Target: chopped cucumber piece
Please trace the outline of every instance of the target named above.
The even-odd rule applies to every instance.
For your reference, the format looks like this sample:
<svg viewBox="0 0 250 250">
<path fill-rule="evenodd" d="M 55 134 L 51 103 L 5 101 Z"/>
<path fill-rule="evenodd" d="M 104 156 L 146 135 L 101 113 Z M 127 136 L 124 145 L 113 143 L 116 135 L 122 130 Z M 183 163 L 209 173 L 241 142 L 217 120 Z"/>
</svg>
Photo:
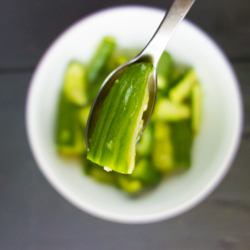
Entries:
<svg viewBox="0 0 250 250">
<path fill-rule="evenodd" d="M 176 85 L 177 85 L 177 83 L 181 81 L 181 80 L 187 73 L 190 69 L 190 67 L 185 66 L 187 65 L 183 65 L 179 63 L 174 62 L 176 63 L 173 63 L 173 65 L 170 75 L 170 89 Z"/>
<path fill-rule="evenodd" d="M 105 37 L 99 45 L 99 46 L 87 69 L 87 81 L 90 83 L 92 83 L 97 80 L 98 76 L 101 72 L 105 66 L 112 54 L 115 48 L 116 42 L 115 44 L 115 40 L 111 37 Z"/>
<path fill-rule="evenodd" d="M 63 90 L 65 94 L 66 99 L 67 98 L 74 103 L 78 105 L 85 105 L 88 101 L 88 99 L 86 95 L 86 85 L 85 78 L 86 70 L 84 66 L 80 63 L 75 61 L 72 61 L 69 65 L 66 71 L 64 83 L 64 88 Z"/>
<path fill-rule="evenodd" d="M 191 152 L 192 140 L 193 136 L 191 128 L 190 123 L 189 121 L 183 121 L 171 125 L 171 139 L 172 141 L 174 158 L 175 166 L 178 167 L 188 168 L 190 166 L 191 160 Z"/>
<path fill-rule="evenodd" d="M 93 165 L 90 170 L 89 174 L 97 181 L 109 184 L 115 184 L 116 182 L 115 174 L 111 172 L 111 173 L 105 171 L 104 169 L 97 165 L 92 163 Z"/>
<path fill-rule="evenodd" d="M 106 166 L 117 172 L 127 174 L 132 172 L 134 168 L 135 156 L 135 146 L 144 108 L 148 101 L 148 80 L 150 75 L 153 70 L 153 65 L 149 63 L 138 63 L 132 65 L 126 69 L 116 81 L 106 98 L 101 109 L 91 140 L 89 150 L 87 156 L 88 159 L 102 166 Z"/>
<path fill-rule="evenodd" d="M 193 87 L 192 89 L 191 96 L 191 126 L 195 134 L 196 133 L 197 133 L 199 129 L 201 120 L 201 106 L 202 96 L 202 92 L 200 84 L 196 83 Z"/>
<path fill-rule="evenodd" d="M 173 155 L 173 151 L 172 144 L 170 136 L 171 136 L 171 132 L 170 127 L 167 123 L 163 122 L 155 122 L 155 138 L 154 145 L 152 153 L 152 161 L 155 167 L 160 171 L 164 173 L 168 173 L 173 167 L 174 166 Z"/>
<path fill-rule="evenodd" d="M 157 74 L 157 86 L 159 90 L 163 90 L 167 89 L 168 85 L 167 80 L 163 75 L 159 74 Z"/>
<path fill-rule="evenodd" d="M 58 151 L 62 154 L 69 157 L 78 155 L 86 151 L 86 146 L 84 140 L 84 131 L 81 129 L 78 116 L 79 108 L 62 95 L 59 102 L 59 107 L 57 120 L 56 143 Z"/>
<path fill-rule="evenodd" d="M 96 181 L 105 183 L 110 184 L 116 184 L 116 177 L 114 172 L 110 173 L 106 172 L 103 168 L 100 168 L 100 166 L 90 161 L 86 158 L 86 154 L 85 153 L 82 157 L 82 164 L 83 170 L 85 174 L 90 176 L 94 178 Z"/>
<path fill-rule="evenodd" d="M 169 79 L 173 64 L 172 58 L 168 52 L 164 51 L 159 61 L 157 68 L 157 83 L 158 89 L 165 91 L 166 91 L 169 86 Z"/>
<path fill-rule="evenodd" d="M 150 155 L 152 149 L 154 137 L 153 132 L 153 125 L 154 124 L 150 123 L 145 130 L 142 135 L 139 141 L 137 142 L 136 147 L 136 153 L 142 156 L 149 155 Z"/>
<path fill-rule="evenodd" d="M 188 105 L 184 104 L 178 104 L 173 102 L 166 98 L 161 98 L 156 104 L 154 113 L 153 118 L 153 119 L 157 120 L 170 121 L 178 121 L 188 119 L 190 118 L 190 112 L 191 114 L 190 108 Z"/>
<path fill-rule="evenodd" d="M 161 74 L 162 75 L 167 78 L 168 78 L 173 66 L 173 61 L 171 56 L 168 52 L 164 51 L 159 61 L 157 68 L 157 73 Z"/>
<path fill-rule="evenodd" d="M 87 152 L 84 153 L 80 156 L 82 168 L 83 172 L 87 175 L 90 175 L 91 170 L 95 165 L 99 167 L 99 166 L 95 164 L 87 159 Z"/>
<path fill-rule="evenodd" d="M 80 109 L 79 112 L 79 117 L 81 124 L 85 127 L 86 127 L 89 114 L 91 107 L 89 104 L 88 106 L 86 106 Z"/>
<path fill-rule="evenodd" d="M 179 103 L 186 99 L 186 98 L 190 96 L 191 91 L 192 87 L 197 80 L 194 69 L 190 69 L 187 74 L 183 77 L 181 81 L 177 83 L 177 85 L 170 90 L 169 95 L 170 99 L 174 102 Z"/>
<path fill-rule="evenodd" d="M 117 175 L 117 183 L 118 187 L 131 194 L 136 193 L 142 189 L 142 185 L 141 181 L 132 179 L 125 175 Z"/>
<path fill-rule="evenodd" d="M 97 76 L 95 80 L 95 81 L 90 84 L 88 82 L 87 89 L 88 99 L 92 102 L 95 98 L 101 86 L 107 77 L 107 76 L 119 65 L 115 66 L 117 63 L 111 56 L 108 61 L 106 65 L 104 65 L 102 70 Z"/>
<path fill-rule="evenodd" d="M 131 175 L 131 178 L 139 180 L 144 184 L 147 185 L 156 185 L 161 180 L 161 176 L 160 172 L 156 169 L 148 159 L 143 158 L 137 162 L 134 170 Z"/>
</svg>

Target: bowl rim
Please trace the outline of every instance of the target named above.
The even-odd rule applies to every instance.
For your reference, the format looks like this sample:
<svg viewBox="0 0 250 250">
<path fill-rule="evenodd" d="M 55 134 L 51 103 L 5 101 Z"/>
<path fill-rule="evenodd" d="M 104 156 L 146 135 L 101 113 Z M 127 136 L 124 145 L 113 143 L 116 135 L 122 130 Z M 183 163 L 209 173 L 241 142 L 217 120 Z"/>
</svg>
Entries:
<svg viewBox="0 0 250 250">
<path fill-rule="evenodd" d="M 237 111 L 238 119 L 237 128 L 228 153 L 226 158 L 224 159 L 223 166 L 211 180 L 207 186 L 200 192 L 187 202 L 174 209 L 150 215 L 138 216 L 119 214 L 114 214 L 95 207 L 86 203 L 74 196 L 62 186 L 60 182 L 53 178 L 43 166 L 43 161 L 42 157 L 39 153 L 32 137 L 32 119 L 30 113 L 31 108 L 30 101 L 31 103 L 32 90 L 35 83 L 35 80 L 41 66 L 44 62 L 49 53 L 53 50 L 59 40 L 70 30 L 82 22 L 105 12 L 111 12 L 122 9 L 131 9 L 144 10 L 157 11 L 164 14 L 165 10 L 159 8 L 143 5 L 121 5 L 102 9 L 88 15 L 87 15 L 75 22 L 64 30 L 60 35 L 56 37 L 43 54 L 36 66 L 31 78 L 27 94 L 25 108 L 25 122 L 26 132 L 28 139 L 28 143 L 36 163 L 38 167 L 52 187 L 63 197 L 78 208 L 96 217 L 115 222 L 131 224 L 137 224 L 157 222 L 171 218 L 181 214 L 191 209 L 201 202 L 216 189 L 229 170 L 232 163 L 236 155 L 241 139 L 243 124 L 243 106 L 241 93 L 239 83 L 231 64 L 222 50 L 210 36 L 195 24 L 186 19 L 182 21 L 186 23 L 205 37 L 223 59 L 224 63 L 228 68 L 232 78 L 236 92 Z"/>
</svg>

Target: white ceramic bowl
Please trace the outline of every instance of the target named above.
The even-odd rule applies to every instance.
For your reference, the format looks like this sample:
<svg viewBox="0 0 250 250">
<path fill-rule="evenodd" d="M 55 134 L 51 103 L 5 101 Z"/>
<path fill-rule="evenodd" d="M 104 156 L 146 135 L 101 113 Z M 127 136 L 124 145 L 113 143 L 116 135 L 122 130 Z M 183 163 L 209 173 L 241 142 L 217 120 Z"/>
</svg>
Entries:
<svg viewBox="0 0 250 250">
<path fill-rule="evenodd" d="M 144 47 L 151 37 L 163 18 L 164 11 L 148 7 L 128 6 L 108 9 L 93 14 L 75 23 L 56 39 L 43 56 L 36 69 L 32 78 L 27 100 L 26 119 L 28 137 L 33 154 L 41 171 L 52 186 L 64 197 L 70 202 L 84 211 L 98 217 L 112 221 L 127 223 L 145 223 L 154 222 L 173 217 L 184 212 L 193 207 L 207 197 L 221 181 L 227 172 L 236 152 L 240 139 L 242 123 L 242 107 L 240 93 L 236 77 L 226 57 L 220 49 L 205 33 L 190 22 L 184 20 L 166 48 L 175 59 L 194 66 L 203 88 L 204 95 L 203 104 L 203 118 L 200 132 L 195 141 L 192 154 L 193 160 L 191 168 L 183 174 L 174 176 L 161 183 L 155 190 L 137 199 L 132 199 L 115 188 L 95 182 L 90 178 L 83 175 L 79 165 L 74 162 L 68 162 L 60 158 L 55 151 L 54 134 L 55 127 L 56 107 L 60 90 L 62 85 L 65 69 L 70 60 L 76 59 L 84 62 L 88 62 L 95 50 L 96 46 L 103 37 L 107 35 L 114 36 L 121 47 L 128 48 Z"/>
</svg>

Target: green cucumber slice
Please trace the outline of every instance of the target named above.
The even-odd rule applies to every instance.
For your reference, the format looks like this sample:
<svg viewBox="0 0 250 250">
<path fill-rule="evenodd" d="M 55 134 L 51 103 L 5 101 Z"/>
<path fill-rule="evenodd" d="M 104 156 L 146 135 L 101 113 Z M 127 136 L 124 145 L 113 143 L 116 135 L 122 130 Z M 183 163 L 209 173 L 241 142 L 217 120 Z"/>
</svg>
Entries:
<svg viewBox="0 0 250 250">
<path fill-rule="evenodd" d="M 155 138 L 154 145 L 152 153 L 152 160 L 153 164 L 157 169 L 163 173 L 167 173 L 171 170 L 172 170 L 174 165 L 173 154 L 173 149 L 171 139 L 171 129 L 169 125 L 165 122 L 157 121 L 159 122 L 155 122 Z"/>
<path fill-rule="evenodd" d="M 189 168 L 189 167 L 191 163 L 191 152 L 193 135 L 190 124 L 190 121 L 182 121 L 171 125 L 171 138 L 173 149 L 173 153 L 174 157 L 175 167 Z"/>
<path fill-rule="evenodd" d="M 148 101 L 148 80 L 150 75 L 153 70 L 153 65 L 149 63 L 138 63 L 132 65 L 125 70 L 115 82 L 104 102 L 97 121 L 91 140 L 89 150 L 87 156 L 88 159 L 102 166 L 108 167 L 114 171 L 127 174 L 133 172 L 135 157 L 135 147 L 140 123 L 144 109 Z"/>
<path fill-rule="evenodd" d="M 149 123 L 147 127 L 143 133 L 139 141 L 137 142 L 136 147 L 136 153 L 141 156 L 151 155 L 150 154 L 152 149 L 154 137 L 153 132 L 153 124 L 151 123 Z"/>
<path fill-rule="evenodd" d="M 145 185 L 154 185 L 158 184 L 161 179 L 161 174 L 152 164 L 149 159 L 145 158 L 142 158 L 137 162 L 135 167 L 131 175 L 130 174 L 131 178 L 139 180 Z"/>
<path fill-rule="evenodd" d="M 122 189 L 128 193 L 132 194 L 137 193 L 142 189 L 143 185 L 142 185 L 141 181 L 135 179 L 131 179 L 130 176 L 124 175 L 117 175 L 117 186 Z"/>
<path fill-rule="evenodd" d="M 193 87 L 191 93 L 191 127 L 195 134 L 198 132 L 200 125 L 201 121 L 202 107 L 201 101 L 202 103 L 202 92 L 200 84 L 196 83 Z"/>
<path fill-rule="evenodd" d="M 89 175 L 91 175 L 94 179 L 95 180 L 99 182 L 110 184 L 116 184 L 116 177 L 114 173 L 107 172 L 99 166 L 97 165 L 92 163 L 93 165 L 90 170 Z"/>
<path fill-rule="evenodd" d="M 154 121 L 155 120 L 170 121 L 178 121 L 182 120 L 189 119 L 191 114 L 190 108 L 189 106 L 185 104 L 181 104 L 175 103 L 166 98 L 160 98 L 156 104 L 155 109 L 153 116 Z"/>
<path fill-rule="evenodd" d="M 191 90 L 193 85 L 197 80 L 194 69 L 192 69 L 187 72 L 187 73 L 181 80 L 180 82 L 179 82 L 170 90 L 169 95 L 170 99 L 174 102 L 179 103 L 186 99 L 186 98 L 190 96 Z"/>
<path fill-rule="evenodd" d="M 67 99 L 78 105 L 86 105 L 88 101 L 88 99 L 86 95 L 86 86 L 85 77 L 86 71 L 85 67 L 81 63 L 74 61 L 72 61 L 68 66 L 66 71 L 63 90 Z"/>
<path fill-rule="evenodd" d="M 82 108 L 80 108 L 79 113 L 79 117 L 80 121 L 84 128 L 86 128 L 88 118 L 91 107 L 89 104 L 88 106 L 86 106 Z"/>
<path fill-rule="evenodd" d="M 91 176 L 95 181 L 101 182 L 103 183 L 116 185 L 116 177 L 115 172 L 107 172 L 99 166 L 96 164 L 90 161 L 86 158 L 86 154 L 83 154 L 81 158 L 82 162 L 82 164 L 83 172 L 87 175 Z"/>
<path fill-rule="evenodd" d="M 78 117 L 79 113 L 79 108 L 65 97 L 65 95 L 62 95 L 59 101 L 59 105 L 56 130 L 56 143 L 58 151 L 65 156 L 70 157 L 78 155 L 86 151 L 86 146 L 84 142 L 84 132 L 81 128 Z"/>
<path fill-rule="evenodd" d="M 105 37 L 99 45 L 95 53 L 95 54 L 90 62 L 88 67 L 87 70 L 87 79 L 88 83 L 92 83 L 96 81 L 99 75 L 105 66 L 112 54 L 115 48 L 116 44 L 114 38 L 110 37 Z"/>
<path fill-rule="evenodd" d="M 173 62 L 171 56 L 168 52 L 164 51 L 159 61 L 157 68 L 157 83 L 158 89 L 163 91 L 166 92 L 169 86 L 169 84 L 170 74 L 173 66 Z"/>
</svg>

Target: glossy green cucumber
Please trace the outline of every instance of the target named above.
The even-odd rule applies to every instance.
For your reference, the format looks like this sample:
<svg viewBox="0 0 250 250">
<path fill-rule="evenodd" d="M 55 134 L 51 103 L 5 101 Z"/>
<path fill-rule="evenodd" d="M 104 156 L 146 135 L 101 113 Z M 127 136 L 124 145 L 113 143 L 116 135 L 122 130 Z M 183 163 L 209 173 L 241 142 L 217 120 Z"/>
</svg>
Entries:
<svg viewBox="0 0 250 250">
<path fill-rule="evenodd" d="M 92 163 L 93 164 L 90 169 L 89 172 L 89 173 L 96 181 L 109 184 L 116 184 L 116 178 L 115 173 L 106 172 L 104 169 L 97 165 Z"/>
<path fill-rule="evenodd" d="M 191 91 L 192 87 L 197 80 L 194 69 L 190 69 L 185 75 L 180 82 L 178 82 L 176 86 L 175 86 L 170 90 L 169 95 L 170 98 L 173 102 L 180 103 L 188 97 L 190 96 Z"/>
<path fill-rule="evenodd" d="M 197 133 L 199 129 L 201 121 L 201 117 L 202 109 L 201 111 L 202 106 L 201 101 L 202 103 L 202 92 L 201 87 L 199 83 L 196 83 L 193 87 L 191 93 L 191 117 L 192 117 L 191 121 L 191 125 L 194 132 L 195 133 Z"/>
<path fill-rule="evenodd" d="M 143 156 L 150 155 L 153 145 L 154 138 L 153 131 L 153 124 L 151 123 L 149 123 L 142 135 L 139 141 L 137 142 L 136 147 L 136 153 L 141 156 Z"/>
<path fill-rule="evenodd" d="M 188 168 L 190 166 L 191 162 L 191 151 L 193 134 L 191 129 L 190 122 L 191 121 L 182 121 L 171 125 L 171 138 L 173 150 L 174 160 L 175 166 L 178 167 Z"/>
<path fill-rule="evenodd" d="M 171 71 L 173 66 L 173 62 L 171 57 L 169 53 L 165 51 L 164 51 L 159 61 L 157 68 L 157 85 L 159 90 L 161 90 L 165 91 L 168 89 L 169 85 L 169 80 Z"/>
<path fill-rule="evenodd" d="M 155 139 L 152 154 L 152 160 L 154 165 L 157 169 L 163 173 L 167 173 L 171 170 L 173 169 L 174 165 L 173 153 L 173 149 L 171 139 L 171 129 L 169 125 L 165 122 L 159 121 L 155 123 L 155 130 L 154 136 L 155 134 Z"/>
<path fill-rule="evenodd" d="M 68 66 L 66 71 L 63 90 L 66 98 L 78 105 L 86 105 L 88 101 L 88 99 L 86 93 L 86 80 L 85 82 L 86 68 L 82 64 L 76 61 L 72 61 Z"/>
<path fill-rule="evenodd" d="M 80 108 L 79 113 L 79 119 L 84 128 L 86 127 L 89 114 L 91 107 L 89 104 L 88 106 L 87 106 Z"/>
<path fill-rule="evenodd" d="M 107 59 L 107 61 L 105 65 L 103 65 L 102 70 L 100 70 L 96 76 L 94 81 L 92 83 L 88 83 L 87 93 L 88 95 L 88 99 L 92 102 L 95 98 L 100 88 L 104 81 L 111 72 L 119 66 L 119 62 L 118 62 L 117 58 L 115 58 L 113 54 Z"/>
<path fill-rule="evenodd" d="M 58 114 L 57 118 L 56 143 L 58 151 L 62 154 L 66 156 L 73 156 L 78 155 L 86 151 L 86 147 L 84 141 L 84 132 L 81 128 L 79 120 L 79 108 L 65 97 L 65 95 L 62 95 L 59 102 Z"/>
<path fill-rule="evenodd" d="M 185 104 L 181 104 L 175 103 L 170 100 L 167 98 L 160 98 L 156 103 L 155 109 L 154 111 L 153 118 L 154 120 L 171 121 L 178 121 L 182 120 L 189 119 L 191 114 L 190 108 L 189 106 Z"/>
<path fill-rule="evenodd" d="M 145 158 L 142 158 L 137 162 L 135 167 L 131 175 L 130 174 L 131 178 L 139 180 L 145 185 L 156 185 L 161 179 L 161 174 L 152 164 L 149 159 Z"/>
<path fill-rule="evenodd" d="M 89 64 L 89 65 L 87 69 L 87 79 L 88 83 L 92 83 L 97 80 L 98 75 L 100 74 L 103 68 L 104 68 L 112 54 L 115 48 L 116 42 L 115 44 L 115 40 L 111 37 L 105 37 L 99 45 L 95 53 L 95 54 Z"/>
<path fill-rule="evenodd" d="M 185 65 L 178 63 L 174 62 L 173 65 L 173 67 L 171 69 L 170 75 L 169 79 L 170 78 L 169 82 L 170 82 L 169 86 L 170 86 L 168 90 L 172 89 L 174 87 L 179 83 L 190 70 L 191 68 L 186 65 Z M 168 92 L 167 94 L 169 98 L 169 90 Z"/>
<path fill-rule="evenodd" d="M 130 66 L 124 71 L 116 81 L 105 100 L 96 124 L 91 140 L 89 150 L 87 156 L 88 159 L 102 166 L 108 167 L 114 171 L 127 174 L 133 172 L 135 157 L 135 146 L 139 127 L 144 109 L 148 101 L 148 80 L 150 75 L 153 70 L 153 65 L 149 63 L 138 63 Z"/>
<path fill-rule="evenodd" d="M 141 181 L 139 180 L 133 179 L 129 177 L 131 176 L 124 175 L 120 174 L 122 175 L 117 175 L 117 186 L 127 192 L 132 194 L 137 193 L 142 189 L 143 185 Z"/>
</svg>

